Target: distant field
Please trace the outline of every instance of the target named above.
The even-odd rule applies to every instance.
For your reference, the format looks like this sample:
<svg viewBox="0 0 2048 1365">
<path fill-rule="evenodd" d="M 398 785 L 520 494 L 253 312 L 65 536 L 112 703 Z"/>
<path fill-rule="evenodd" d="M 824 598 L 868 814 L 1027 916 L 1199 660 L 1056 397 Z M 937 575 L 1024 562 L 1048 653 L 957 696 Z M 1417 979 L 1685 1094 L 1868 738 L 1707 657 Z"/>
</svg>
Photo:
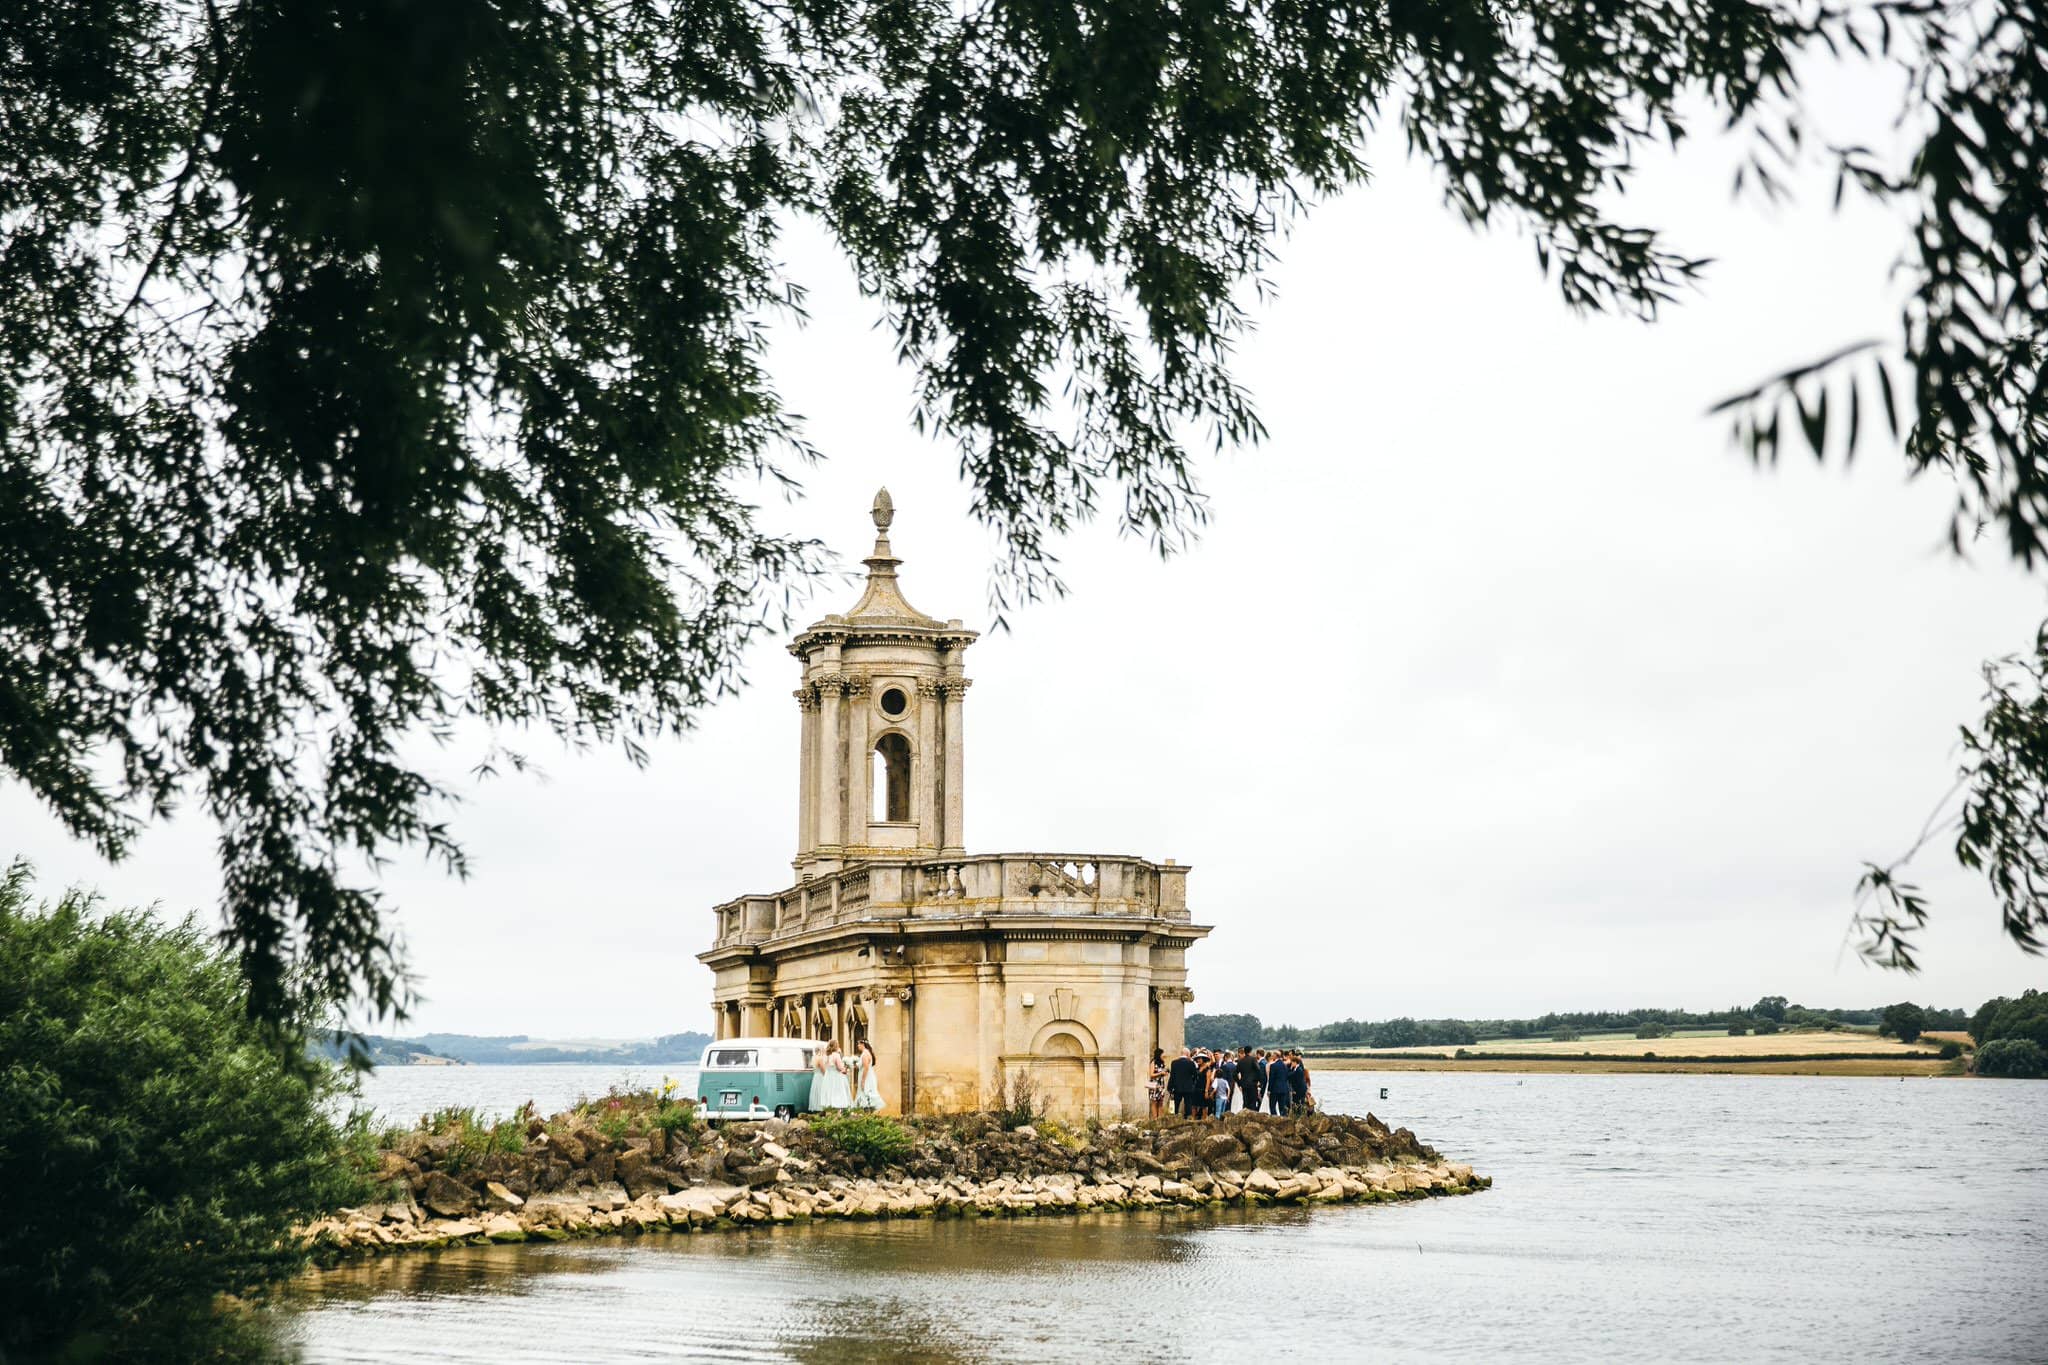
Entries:
<svg viewBox="0 0 2048 1365">
<path fill-rule="evenodd" d="M 1332 1069 L 1439 1069 L 1560 1071 L 1729 1070 L 1749 1074 L 1797 1074 L 1932 1075 L 1961 1070 L 1961 1063 L 1941 1063 L 1935 1055 L 1942 1038 L 1933 1038 L 1924 1045 L 1906 1045 L 1871 1033 L 1835 1031 L 1729 1036 L 1721 1032 L 1691 1032 L 1658 1039 L 1637 1039 L 1632 1034 L 1587 1035 L 1574 1043 L 1541 1039 L 1488 1041 L 1470 1045 L 1465 1051 L 1487 1055 L 1458 1061 L 1452 1047 L 1423 1047 L 1383 1050 L 1356 1048 L 1332 1051 L 1372 1052 L 1370 1057 L 1346 1058 L 1322 1056 L 1319 1063 Z"/>
<path fill-rule="evenodd" d="M 1577 1042 L 1559 1042 L 1543 1039 L 1485 1041 L 1468 1046 L 1468 1051 L 1513 1056 L 1572 1058 L 1585 1053 L 1614 1056 L 1702 1057 L 1815 1056 L 1880 1053 L 1897 1054 L 1901 1059 L 1930 1057 L 1939 1045 L 1906 1045 L 1868 1032 L 1821 1032 L 1734 1036 L 1708 1032 L 1683 1033 L 1660 1039 L 1638 1039 L 1631 1034 L 1587 1035 Z M 1334 1051 L 1372 1051 L 1377 1057 L 1451 1055 L 1456 1048 L 1437 1046 L 1382 1050 L 1357 1047 Z"/>
<path fill-rule="evenodd" d="M 1933 1077 L 1962 1075 L 1963 1061 L 1940 1062 L 1930 1053 L 1902 1050 L 1896 1058 L 1863 1058 L 1816 1053 L 1799 1060 L 1746 1061 L 1738 1057 L 1681 1057 L 1661 1055 L 1649 1060 L 1602 1060 L 1535 1055 L 1509 1059 L 1446 1060 L 1428 1056 L 1381 1058 L 1320 1058 L 1314 1069 L 1349 1072 L 1474 1072 L 1534 1074 L 1688 1074 Z"/>
</svg>

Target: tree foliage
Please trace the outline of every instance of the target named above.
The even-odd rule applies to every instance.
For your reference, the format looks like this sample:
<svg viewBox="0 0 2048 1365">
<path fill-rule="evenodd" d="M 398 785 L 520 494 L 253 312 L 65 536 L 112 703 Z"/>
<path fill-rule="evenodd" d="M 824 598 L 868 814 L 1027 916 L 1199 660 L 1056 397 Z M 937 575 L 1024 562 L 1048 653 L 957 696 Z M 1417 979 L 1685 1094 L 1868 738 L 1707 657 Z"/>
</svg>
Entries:
<svg viewBox="0 0 2048 1365">
<path fill-rule="evenodd" d="M 812 453 L 768 378 L 766 328 L 804 297 L 774 256 L 777 227 L 799 215 L 822 223 L 852 264 L 908 367 L 917 423 L 956 447 L 979 514 L 1007 546 L 996 606 L 1057 589 L 1053 541 L 1101 511 L 1168 551 L 1203 520 L 1189 447 L 1256 440 L 1260 419 L 1227 364 L 1278 235 L 1305 203 L 1363 181 L 1375 133 L 1429 161 L 1465 221 L 1521 230 L 1569 306 L 1653 315 L 1702 265 L 1615 212 L 1647 147 L 1681 140 L 1688 110 L 1746 127 L 1784 159 L 1802 149 L 1796 57 L 1824 48 L 1903 64 L 1920 153 L 1900 170 L 1857 148 L 1834 149 L 1844 183 L 1913 212 L 1915 290 L 1881 392 L 1912 463 L 1957 477 L 1960 520 L 1995 522 L 2030 563 L 2043 510 L 2037 350 L 2044 111 L 2040 17 L 2019 4 L 1961 10 L 1920 0 L 1851 7 L 1711 0 L 1527 5 L 1116 0 L 1098 4 L 665 0 L 81 0 L 0 11 L 0 762 L 78 834 L 117 856 L 147 821 L 191 803 L 219 826 L 227 927 L 260 1014 L 284 1015 L 291 981 L 402 1014 L 409 990 L 374 882 L 378 861 L 406 848 L 464 867 L 445 809 L 456 792 L 419 762 L 417 744 L 472 722 L 625 746 L 636 757 L 733 684 L 743 646 L 783 618 L 782 588 L 819 565 L 818 547 L 764 530 L 754 504 Z M 1868 403 L 1810 397 L 1838 368 L 1816 367 L 1741 405 L 1750 449 L 1775 456 L 1783 405 L 1817 448 L 1844 411 L 1853 447 Z M 2026 839 L 1990 842 L 1987 857 L 2036 856 Z"/>
<path fill-rule="evenodd" d="M 6 1192 L 5 1236 L 0 1236 L 0 1352 L 149 1348 L 169 1359 L 191 1348 L 169 1348 L 164 1337 L 205 1319 L 215 1294 L 247 1292 L 305 1261 L 285 1237 L 292 1223 L 347 1200 L 357 1187 L 338 1132 L 322 1107 L 337 1082 L 331 1067 L 293 1068 L 268 1030 L 246 1016 L 239 971 L 194 924 L 165 925 L 145 911 L 106 911 L 78 893 L 50 905 L 31 905 L 28 869 L 16 863 L 0 881 L 0 1188 Z"/>
<path fill-rule="evenodd" d="M 2019 1078 L 2035 1078 L 2048 1077 L 2048 1049 L 2030 1039 L 2022 1038 L 2002 1038 L 1985 1045 L 1976 1054 L 1974 1068 L 1979 1075 Z"/>
<path fill-rule="evenodd" d="M 1910 1002 L 1902 1002 L 1885 1007 L 1882 1013 L 1879 1029 L 1880 1034 L 1897 1037 L 1900 1042 L 1909 1044 L 1915 1042 L 1926 1027 L 1926 1013 L 1921 1007 Z"/>
<path fill-rule="evenodd" d="M 2048 993 L 2029 989 L 2016 998 L 1999 997 L 1985 1003 L 1973 1018 L 1970 1028 L 1972 1036 L 1980 1048 L 2002 1039 L 2024 1039 L 2048 1050 Z"/>
</svg>

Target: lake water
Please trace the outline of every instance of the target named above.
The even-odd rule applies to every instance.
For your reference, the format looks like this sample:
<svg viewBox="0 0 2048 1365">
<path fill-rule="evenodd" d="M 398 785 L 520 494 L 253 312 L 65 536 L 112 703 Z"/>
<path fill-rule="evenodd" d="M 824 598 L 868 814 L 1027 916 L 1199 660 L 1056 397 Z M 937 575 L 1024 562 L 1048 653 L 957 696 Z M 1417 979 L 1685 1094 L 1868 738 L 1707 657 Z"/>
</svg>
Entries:
<svg viewBox="0 0 2048 1365">
<path fill-rule="evenodd" d="M 1321 1073 L 1316 1090 L 1332 1108 L 1374 1112 L 1496 1178 L 1494 1190 L 1466 1198 L 1391 1205 L 1224 1213 L 1204 1211 L 1005 1221 L 901 1221 L 423 1253 L 311 1276 L 290 1287 L 274 1314 L 279 1337 L 306 1361 L 819 1360 L 1343 1360 L 2040 1362 L 2048 1359 L 2048 1082 L 1787 1077 Z M 555 1109 L 622 1076 L 600 1068 L 395 1069 L 370 1079 L 369 1101 L 401 1117 L 449 1102 L 510 1109 L 529 1096 Z"/>
</svg>

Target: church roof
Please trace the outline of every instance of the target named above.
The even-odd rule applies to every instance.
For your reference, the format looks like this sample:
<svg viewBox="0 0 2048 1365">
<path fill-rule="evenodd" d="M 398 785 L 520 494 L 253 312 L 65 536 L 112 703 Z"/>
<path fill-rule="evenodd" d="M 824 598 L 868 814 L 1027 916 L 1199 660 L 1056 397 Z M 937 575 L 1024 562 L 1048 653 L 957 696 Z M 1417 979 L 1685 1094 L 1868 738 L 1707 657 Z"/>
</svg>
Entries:
<svg viewBox="0 0 2048 1365">
<path fill-rule="evenodd" d="M 887 534 L 894 518 L 893 502 L 886 488 L 880 489 L 870 509 L 878 533 L 872 553 L 863 562 L 869 571 L 862 596 L 847 613 L 828 615 L 799 634 L 792 643 L 792 652 L 801 653 L 824 636 L 863 637 L 898 635 L 955 637 L 963 644 L 977 637 L 975 632 L 964 630 L 959 619 L 943 621 L 925 614 L 906 601 L 898 580 L 897 568 L 903 561 L 895 556 Z"/>
</svg>

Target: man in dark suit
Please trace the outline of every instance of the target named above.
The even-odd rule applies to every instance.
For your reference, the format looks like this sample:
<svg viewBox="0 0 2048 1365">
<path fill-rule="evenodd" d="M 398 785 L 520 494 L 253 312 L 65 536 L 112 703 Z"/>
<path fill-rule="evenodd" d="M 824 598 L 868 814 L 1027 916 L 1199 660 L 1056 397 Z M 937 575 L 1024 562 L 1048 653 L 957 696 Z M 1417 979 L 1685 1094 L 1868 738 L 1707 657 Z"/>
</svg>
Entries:
<svg viewBox="0 0 2048 1365">
<path fill-rule="evenodd" d="M 1168 1088 L 1176 1114 L 1185 1117 L 1192 1115 L 1200 1101 L 1201 1076 L 1199 1068 L 1192 1058 L 1191 1049 L 1184 1045 L 1180 1054 L 1169 1066 Z"/>
<path fill-rule="evenodd" d="M 1249 1047 L 1240 1047 L 1237 1063 L 1237 1080 L 1240 1093 L 1240 1108 L 1247 1112 L 1258 1112 L 1261 1101 L 1260 1073 L 1257 1059 Z"/>
<path fill-rule="evenodd" d="M 1275 1051 L 1270 1058 L 1266 1073 L 1268 1108 L 1270 1113 L 1280 1115 L 1288 1113 L 1292 1106 L 1292 1086 L 1288 1064 L 1284 1053 Z"/>
</svg>

